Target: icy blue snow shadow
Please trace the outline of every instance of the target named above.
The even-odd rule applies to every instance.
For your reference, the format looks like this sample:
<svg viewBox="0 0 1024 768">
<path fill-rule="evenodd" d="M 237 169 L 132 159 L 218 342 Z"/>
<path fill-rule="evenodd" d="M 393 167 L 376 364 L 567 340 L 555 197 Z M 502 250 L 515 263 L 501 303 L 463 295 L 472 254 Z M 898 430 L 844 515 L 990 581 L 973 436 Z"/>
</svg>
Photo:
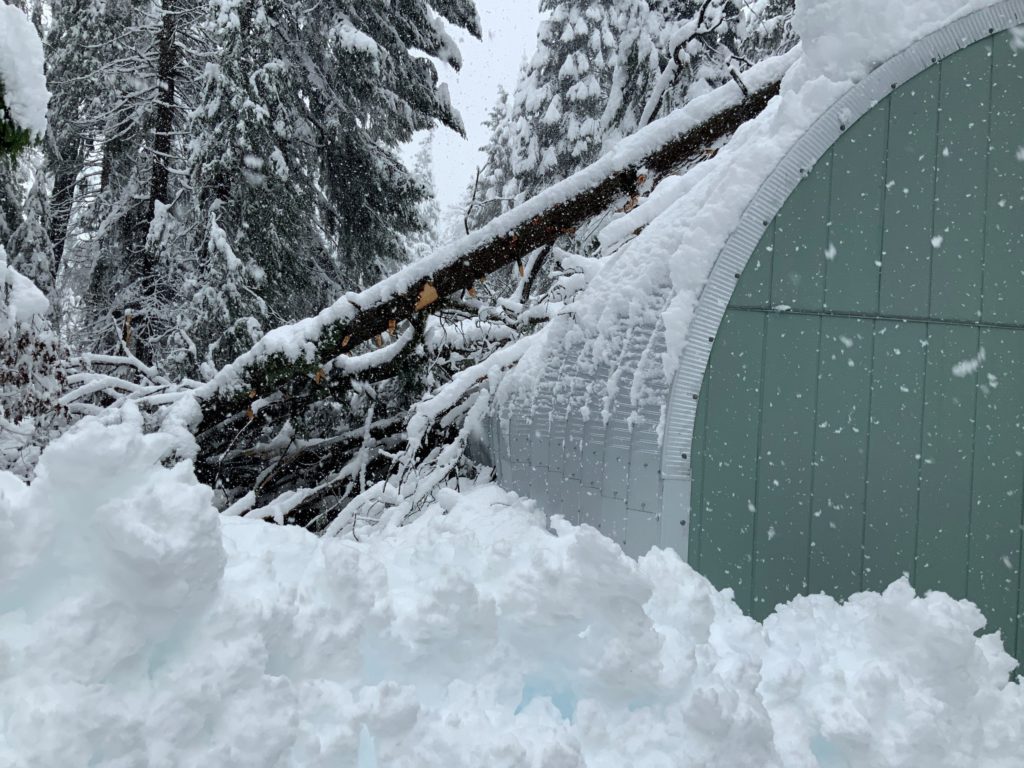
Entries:
<svg viewBox="0 0 1024 768">
<path fill-rule="evenodd" d="M 375 743 L 373 738 L 367 726 L 364 723 L 361 727 L 360 734 L 356 768 L 378 768 L 379 764 L 377 759 Z"/>
<path fill-rule="evenodd" d="M 521 700 L 514 713 L 518 715 L 534 700 L 540 698 L 548 698 L 564 718 L 570 722 L 573 718 L 578 699 L 571 686 L 564 684 L 557 684 L 548 679 L 528 677 L 524 682 Z"/>
<path fill-rule="evenodd" d="M 816 759 L 820 768 L 853 768 L 849 762 L 838 749 L 838 748 L 820 734 L 816 734 L 811 740 L 810 746 L 812 753 Z"/>
<path fill-rule="evenodd" d="M 573 722 L 576 709 L 579 699 L 571 684 L 566 682 L 556 683 L 549 677 L 529 676 L 525 678 L 520 702 L 514 711 L 515 716 L 519 714 L 536 699 L 546 699 L 550 701 L 566 721 Z M 633 711 L 652 706 L 656 703 L 655 699 L 640 697 L 625 702 L 628 710 Z"/>
</svg>

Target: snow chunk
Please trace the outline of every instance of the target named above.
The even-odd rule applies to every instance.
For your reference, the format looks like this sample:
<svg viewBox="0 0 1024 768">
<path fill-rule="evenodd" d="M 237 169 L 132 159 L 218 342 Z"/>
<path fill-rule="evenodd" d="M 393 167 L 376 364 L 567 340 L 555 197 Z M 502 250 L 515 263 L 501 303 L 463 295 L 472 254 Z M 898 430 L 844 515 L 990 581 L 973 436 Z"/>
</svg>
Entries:
<svg viewBox="0 0 1024 768">
<path fill-rule="evenodd" d="M 1011 35 L 1011 46 L 1014 51 L 1024 51 L 1024 26 L 1013 27 L 1010 31 Z"/>
<path fill-rule="evenodd" d="M 901 51 L 914 41 L 925 37 L 968 13 L 993 4 L 993 0 L 901 0 L 897 3 L 885 0 L 798 0 L 793 25 L 801 40 L 806 59 L 811 66 L 833 81 L 859 81 L 878 65 Z"/>
<path fill-rule="evenodd" d="M 12 5 L 0 4 L 0 82 L 3 86 L 4 98 L 10 116 L 14 123 L 26 130 L 35 138 L 42 138 L 46 130 L 46 115 L 50 95 L 46 86 L 43 64 L 43 48 L 35 28 L 22 11 Z"/>
<path fill-rule="evenodd" d="M 379 58 L 381 54 L 379 47 L 373 38 L 356 28 L 349 19 L 344 18 L 331 31 L 332 37 L 340 46 L 344 50 L 355 53 L 360 53 Z"/>
<path fill-rule="evenodd" d="M 976 356 L 961 361 L 954 365 L 952 369 L 953 375 L 958 378 L 965 378 L 975 374 L 986 360 L 986 352 L 984 347 L 980 347 Z"/>
<path fill-rule="evenodd" d="M 635 562 L 596 530 L 554 518 L 550 528 L 533 503 L 488 485 L 464 494 L 448 491 L 412 525 L 380 529 L 366 541 L 319 539 L 305 531 L 216 516 L 188 461 L 165 467 L 171 438 L 141 434 L 138 412 L 127 411 L 118 426 L 87 420 L 45 450 L 37 480 L 29 487 L 0 472 L 0 762 L 14 768 L 100 766 L 267 768 L 385 765 L 397 768 L 507 766 L 703 766 L 707 768 L 801 768 L 821 765 L 930 766 L 1024 765 L 1024 689 L 1007 679 L 1015 664 L 996 635 L 975 636 L 985 621 L 975 606 L 934 592 L 921 599 L 901 580 L 881 594 L 858 594 L 842 605 L 824 596 L 798 598 L 759 625 L 670 551 L 656 550 Z"/>
</svg>

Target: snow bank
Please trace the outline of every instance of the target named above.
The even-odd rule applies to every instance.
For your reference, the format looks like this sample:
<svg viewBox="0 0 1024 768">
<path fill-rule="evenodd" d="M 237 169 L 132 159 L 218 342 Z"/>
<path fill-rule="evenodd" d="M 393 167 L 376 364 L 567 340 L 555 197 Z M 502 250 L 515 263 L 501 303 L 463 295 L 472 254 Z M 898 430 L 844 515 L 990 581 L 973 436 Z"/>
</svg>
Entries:
<svg viewBox="0 0 1024 768">
<path fill-rule="evenodd" d="M 171 438 L 140 433 L 138 415 L 129 413 L 119 426 L 86 421 L 46 449 L 32 487 L 0 473 L 0 764 L 14 768 L 272 766 L 604 767 L 1019 766 L 1024 763 L 1024 692 L 1006 679 L 1013 664 L 995 636 L 974 637 L 984 620 L 973 606 L 936 593 L 919 600 L 904 582 L 882 594 L 859 594 L 842 607 L 824 596 L 795 600 L 759 626 L 671 553 L 658 550 L 634 562 L 595 530 L 555 520 L 553 533 L 533 506 L 491 485 L 462 496 L 450 490 L 412 526 L 383 531 L 368 542 L 318 539 L 300 530 L 217 516 L 187 463 L 164 467 Z"/>
<path fill-rule="evenodd" d="M 44 74 L 42 45 L 35 28 L 22 11 L 11 5 L 0 3 L 0 81 L 4 94 L 3 99 L 14 123 L 27 130 L 36 138 L 42 138 L 46 130 L 46 114 L 50 95 L 47 89 Z"/>
</svg>

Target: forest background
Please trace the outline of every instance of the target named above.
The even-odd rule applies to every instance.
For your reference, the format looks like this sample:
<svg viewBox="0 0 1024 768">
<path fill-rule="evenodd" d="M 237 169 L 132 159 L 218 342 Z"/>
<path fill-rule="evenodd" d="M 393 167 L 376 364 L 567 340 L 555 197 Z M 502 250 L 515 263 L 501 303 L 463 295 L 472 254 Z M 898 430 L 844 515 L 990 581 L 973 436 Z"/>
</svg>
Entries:
<svg viewBox="0 0 1024 768">
<path fill-rule="evenodd" d="M 466 452 L 497 376 L 516 362 L 516 344 L 571 304 L 598 263 L 623 244 L 599 239 L 602 228 L 643 201 L 663 175 L 652 174 L 603 203 L 604 207 L 503 268 L 473 277 L 462 290 L 426 299 L 430 312 L 388 320 L 385 331 L 339 344 L 344 354 L 311 366 L 261 353 L 271 329 L 308 328 L 303 321 L 345 301 L 362 309 L 375 284 L 411 263 L 428 263 L 458 238 L 471 235 L 608 154 L 624 138 L 697 97 L 728 84 L 749 100 L 742 74 L 755 63 L 794 46 L 791 0 L 540 0 L 538 34 L 511 90 L 499 88 L 485 125 L 489 139 L 455 209 L 437 204 L 431 136 L 466 134 L 462 119 L 438 73 L 463 66 L 456 35 L 498 47 L 494 35 L 484 35 L 473 0 L 339 0 L 318 4 L 250 0 L 17 0 L 44 42 L 49 106 L 46 132 L 25 130 L 3 113 L 7 150 L 0 159 L 0 232 L 8 303 L 16 274 L 28 279 L 46 299 L 46 310 L 24 318 L 10 312 L 0 332 L 0 466 L 30 479 L 42 447 L 83 416 L 113 413 L 128 400 L 143 410 L 151 428 L 164 424 L 176 404 L 258 365 L 261 376 L 229 385 L 252 393 L 241 409 L 234 400 L 191 424 L 198 476 L 216 489 L 220 508 L 333 532 L 389 513 L 408 518 L 443 485 L 472 481 L 489 471 Z M 710 138 L 724 141 L 734 123 Z"/>
</svg>

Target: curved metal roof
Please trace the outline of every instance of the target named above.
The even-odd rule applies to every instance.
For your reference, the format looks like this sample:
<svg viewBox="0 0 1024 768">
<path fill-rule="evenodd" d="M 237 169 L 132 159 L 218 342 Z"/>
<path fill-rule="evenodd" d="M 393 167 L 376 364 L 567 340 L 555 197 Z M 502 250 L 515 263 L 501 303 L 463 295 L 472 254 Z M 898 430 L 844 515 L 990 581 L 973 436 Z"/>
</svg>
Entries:
<svg viewBox="0 0 1024 768">
<path fill-rule="evenodd" d="M 575 511 L 557 485 L 564 479 L 578 481 L 586 491 L 615 502 L 628 491 L 615 489 L 619 474 L 630 472 L 631 460 L 660 471 L 638 483 L 629 483 L 628 509 L 663 513 L 674 524 L 687 521 L 687 510 L 667 510 L 669 495 L 688 509 L 688 489 L 691 476 L 690 453 L 699 396 L 713 343 L 736 284 L 765 230 L 797 186 L 845 130 L 870 111 L 878 101 L 938 61 L 990 35 L 1024 23 L 1024 0 L 1005 0 L 953 22 L 912 45 L 877 68 L 835 102 L 800 136 L 749 200 L 739 222 L 714 260 L 696 304 L 673 380 L 666 382 L 662 360 L 666 347 L 663 313 L 673 298 L 670 277 L 655 269 L 643 279 L 648 287 L 666 281 L 642 310 L 631 311 L 601 329 L 602 339 L 587 338 L 569 322 L 553 323 L 546 337 L 513 378 L 498 409 L 497 427 L 491 430 L 491 450 L 501 478 L 511 489 L 534 496 L 552 512 L 560 510 L 571 518 Z M 626 456 L 625 469 L 612 455 Z M 647 494 L 645 486 L 653 483 L 658 489 Z M 651 543 L 666 544 L 661 537 Z M 623 514 L 628 502 L 622 497 Z"/>
<path fill-rule="evenodd" d="M 663 476 L 668 479 L 690 479 L 690 453 L 699 394 L 715 337 L 739 277 L 769 224 L 806 174 L 845 131 L 868 112 L 879 100 L 934 64 L 957 51 L 996 33 L 1024 23 L 1024 0 L 1007 0 L 971 14 L 922 39 L 877 68 L 832 105 L 788 152 L 748 205 L 739 224 L 716 260 L 697 305 L 669 398 L 662 463 Z"/>
</svg>

